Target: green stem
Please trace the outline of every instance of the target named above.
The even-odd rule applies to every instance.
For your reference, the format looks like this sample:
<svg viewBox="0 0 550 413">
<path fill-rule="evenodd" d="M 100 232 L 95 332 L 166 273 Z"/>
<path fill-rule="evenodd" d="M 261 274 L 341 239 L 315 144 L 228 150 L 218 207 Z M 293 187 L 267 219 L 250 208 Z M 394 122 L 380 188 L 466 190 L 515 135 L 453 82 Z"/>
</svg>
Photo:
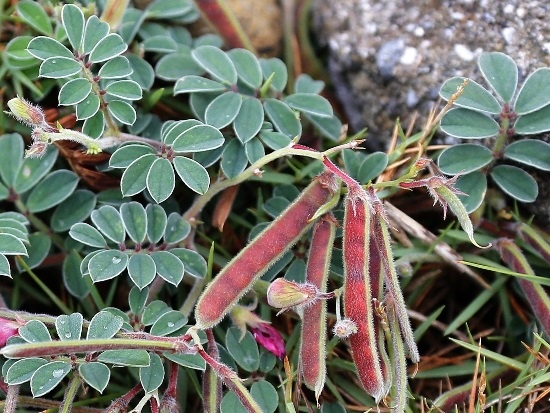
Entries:
<svg viewBox="0 0 550 413">
<path fill-rule="evenodd" d="M 63 313 L 67 314 L 71 314 L 73 311 L 68 307 L 49 289 L 31 269 L 21 256 L 16 257 L 20 264 L 31 277 L 33 280 L 42 290 L 56 305 Z"/>
<path fill-rule="evenodd" d="M 149 336 L 149 339 L 131 338 L 119 338 L 76 340 L 55 341 L 17 344 L 8 345 L 0 350 L 0 354 L 10 357 L 18 358 L 39 357 L 52 356 L 64 354 L 95 352 L 99 352 L 107 350 L 121 350 L 142 349 L 150 351 L 170 351 L 182 354 L 193 354 L 197 351 L 192 347 L 189 347 L 181 337 L 163 337 Z"/>
<path fill-rule="evenodd" d="M 79 388 L 82 381 L 78 374 L 74 374 L 71 379 L 65 393 L 64 398 L 61 405 L 59 409 L 59 413 L 70 413 L 72 408 L 73 402 L 75 398 Z"/>
</svg>

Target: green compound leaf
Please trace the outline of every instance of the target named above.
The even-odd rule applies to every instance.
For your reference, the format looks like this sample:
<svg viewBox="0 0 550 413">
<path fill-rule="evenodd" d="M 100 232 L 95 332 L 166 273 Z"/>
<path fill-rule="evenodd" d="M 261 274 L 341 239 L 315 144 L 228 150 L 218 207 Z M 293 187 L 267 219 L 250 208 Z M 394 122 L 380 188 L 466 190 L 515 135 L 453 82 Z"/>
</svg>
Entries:
<svg viewBox="0 0 550 413">
<path fill-rule="evenodd" d="M 78 222 L 71 227 L 69 234 L 72 238 L 86 245 L 98 248 L 103 248 L 107 247 L 107 243 L 105 239 L 97 229 L 90 225 L 86 223 Z"/>
<path fill-rule="evenodd" d="M 221 165 L 220 165 L 223 172 L 228 178 L 232 178 L 237 176 L 245 169 L 248 162 L 244 146 L 237 139 L 233 139 L 228 143 L 224 149 L 222 156 Z"/>
<path fill-rule="evenodd" d="M 19 334 L 26 342 L 31 343 L 48 342 L 52 341 L 50 334 L 47 327 L 43 322 L 36 320 L 30 320 L 23 326 L 19 328 Z"/>
<path fill-rule="evenodd" d="M 251 387 L 250 392 L 253 398 L 258 404 L 262 409 L 263 412 L 268 413 L 273 413 L 277 410 L 279 399 L 277 391 L 272 384 L 267 381 L 264 380 L 253 383 Z"/>
<path fill-rule="evenodd" d="M 25 158 L 22 163 L 13 182 L 13 189 L 18 194 L 22 194 L 32 188 L 49 172 L 57 158 L 58 152 L 56 148 L 50 148 L 42 158 Z"/>
<path fill-rule="evenodd" d="M 274 150 L 280 149 L 288 146 L 291 142 L 291 138 L 285 134 L 280 132 L 268 131 L 261 131 L 260 134 L 261 141 L 268 147 Z"/>
<path fill-rule="evenodd" d="M 206 363 L 200 355 L 196 354 L 175 354 L 166 352 L 162 354 L 166 358 L 186 368 L 190 368 L 192 369 L 204 371 L 206 368 Z"/>
<path fill-rule="evenodd" d="M 109 95 L 128 100 L 137 100 L 142 98 L 142 90 L 140 86 L 137 82 L 130 80 L 121 80 L 119 81 L 115 81 L 109 84 L 106 89 L 106 93 Z"/>
<path fill-rule="evenodd" d="M 137 144 L 131 144 L 129 145 L 122 146 L 115 151 L 111 156 L 109 162 L 109 166 L 112 168 L 127 168 L 134 161 L 144 155 L 151 154 L 155 153 L 155 149 L 147 145 Z"/>
<path fill-rule="evenodd" d="M 29 43 L 27 49 L 28 52 L 35 57 L 41 60 L 45 60 L 49 58 L 56 57 L 63 57 L 71 59 L 75 59 L 73 53 L 65 46 L 56 40 L 49 37 L 41 36 L 32 39 Z"/>
<path fill-rule="evenodd" d="M 141 314 L 147 301 L 149 293 L 149 289 L 145 288 L 142 290 L 134 286 L 133 286 L 130 291 L 128 300 L 131 312 L 136 315 Z"/>
<path fill-rule="evenodd" d="M 257 161 L 265 156 L 265 150 L 263 145 L 260 140 L 255 138 L 249 141 L 245 144 L 245 152 L 248 159 L 251 164 Z"/>
<path fill-rule="evenodd" d="M 123 223 L 119 213 L 112 205 L 105 205 L 95 210 L 91 214 L 91 219 L 93 223 L 102 234 L 115 243 L 120 244 L 124 242 L 125 238 L 125 231 Z"/>
<path fill-rule="evenodd" d="M 127 56 L 129 61 L 132 72 L 129 79 L 136 81 L 140 85 L 143 90 L 149 90 L 152 86 L 154 81 L 155 75 L 154 70 L 148 62 L 142 58 L 133 54 Z"/>
<path fill-rule="evenodd" d="M 338 142 L 342 135 L 343 127 L 342 123 L 337 116 L 333 116 L 329 118 L 325 117 L 321 117 L 315 116 L 304 112 L 304 115 L 316 128 L 322 135 L 331 140 L 335 142 Z"/>
<path fill-rule="evenodd" d="M 34 56 L 29 53 L 27 49 L 30 42 L 33 38 L 30 36 L 18 36 L 9 41 L 5 48 L 5 54 L 7 57 L 7 62 L 9 66 L 15 69 L 19 68 L 23 69 L 36 66 L 38 63 Z"/>
<path fill-rule="evenodd" d="M 484 78 L 505 103 L 511 102 L 517 87 L 518 79 L 518 72 L 516 64 L 512 58 L 500 52 L 495 52 L 491 53 L 482 53 L 479 58 L 478 65 Z"/>
<path fill-rule="evenodd" d="M 530 75 L 529 75 L 518 93 L 514 106 L 515 113 L 519 115 L 524 115 L 538 110 L 550 104 L 550 68 L 539 68 Z"/>
<path fill-rule="evenodd" d="M 100 106 L 100 100 L 98 96 L 92 93 L 90 93 L 84 100 L 77 104 L 76 109 L 77 120 L 82 120 L 90 118 L 95 115 L 98 111 Z"/>
<path fill-rule="evenodd" d="M 145 392 L 148 393 L 153 391 L 159 388 L 163 381 L 165 372 L 162 359 L 155 353 L 151 352 L 149 353 L 150 359 L 150 366 L 139 368 L 139 375 L 141 384 Z"/>
<path fill-rule="evenodd" d="M 530 139 L 526 139 L 517 141 L 507 146 L 504 150 L 504 157 L 546 171 L 550 171 L 550 144 L 540 140 Z"/>
<path fill-rule="evenodd" d="M 203 125 L 200 121 L 193 119 L 187 119 L 187 120 L 172 122 L 167 122 L 163 124 L 161 132 L 162 139 L 166 145 L 172 145 L 177 138 L 186 131 L 192 127 L 199 125 Z"/>
<path fill-rule="evenodd" d="M 175 255 L 184 263 L 185 271 L 188 274 L 196 278 L 204 278 L 206 274 L 207 270 L 207 265 L 206 261 L 200 254 L 195 251 L 183 248 L 175 248 L 170 250 L 171 253 Z"/>
<path fill-rule="evenodd" d="M 71 195 L 78 184 L 79 178 L 74 172 L 66 170 L 59 170 L 53 172 L 48 175 L 40 182 L 34 188 L 30 194 L 27 202 L 27 206 L 30 212 L 41 212 L 61 203 Z"/>
<path fill-rule="evenodd" d="M 224 91 L 228 88 L 225 85 L 216 81 L 199 76 L 193 75 L 189 75 L 178 79 L 175 85 L 174 90 L 174 95 L 184 93 L 201 92 Z"/>
<path fill-rule="evenodd" d="M 141 321 L 142 321 L 143 325 L 148 326 L 154 324 L 158 318 L 169 311 L 172 311 L 164 301 L 159 300 L 155 300 L 148 304 L 143 313 Z"/>
<path fill-rule="evenodd" d="M 295 93 L 310 93 L 319 94 L 324 88 L 325 84 L 323 81 L 317 80 L 312 79 L 310 75 L 304 74 L 300 74 L 297 78 L 294 85 Z"/>
<path fill-rule="evenodd" d="M 52 57 L 43 61 L 40 67 L 39 73 L 41 77 L 52 78 L 56 79 L 69 77 L 76 74 L 80 72 L 82 68 L 81 64 L 73 58 L 59 57 Z"/>
<path fill-rule="evenodd" d="M 84 221 L 91 213 L 95 207 L 97 198 L 95 194 L 88 190 L 81 189 L 75 191 L 73 194 L 60 204 L 57 207 L 52 215 L 51 222 L 52 229 L 57 232 L 65 231 L 70 229 L 72 225 Z"/>
<path fill-rule="evenodd" d="M 288 78 L 288 74 L 287 69 L 283 61 L 277 58 L 272 58 L 268 59 L 260 59 L 260 63 L 264 79 L 267 80 L 273 75 L 271 86 L 275 91 L 281 92 L 285 89 L 287 82 Z"/>
<path fill-rule="evenodd" d="M 482 168 L 494 160 L 492 151 L 485 147 L 485 146 L 473 144 L 461 144 L 459 145 L 451 146 L 443 151 L 438 158 L 438 165 L 442 172 L 449 175 L 466 174 Z"/>
<path fill-rule="evenodd" d="M 82 275 L 89 275 L 89 270 L 88 265 L 89 267 L 89 262 L 94 256 L 98 254 L 102 250 L 95 250 L 85 256 L 80 263 L 80 264 L 79 268 Z"/>
<path fill-rule="evenodd" d="M 177 81 L 182 78 L 188 76 L 198 76 L 204 73 L 204 70 L 195 62 L 191 56 L 191 49 L 183 51 L 180 44 L 180 50 L 176 53 L 169 54 L 162 57 L 156 64 L 155 69 L 156 76 L 161 79 L 169 81 Z M 177 93 L 185 93 L 185 86 L 184 89 Z M 222 85 L 224 91 L 227 87 Z M 202 88 L 199 84 L 198 88 Z"/>
<path fill-rule="evenodd" d="M 198 119 L 202 122 L 206 121 L 205 120 L 205 112 L 207 107 L 211 101 L 221 94 L 220 92 L 202 92 L 198 93 L 191 93 L 189 99 L 189 104 L 194 115 Z"/>
<path fill-rule="evenodd" d="M 467 213 L 471 213 L 477 209 L 480 206 L 484 199 L 487 188 L 487 179 L 485 175 L 477 170 L 468 174 L 462 176 L 455 182 L 455 188 L 469 195 L 458 195 L 458 197 L 466 209 Z"/>
<path fill-rule="evenodd" d="M 0 254 L 5 255 L 27 255 L 27 250 L 23 242 L 17 237 L 11 234 L 4 233 L 0 233 Z"/>
<path fill-rule="evenodd" d="M 108 250 L 106 251 L 102 251 L 92 256 L 88 263 L 88 271 L 94 283 L 111 279 L 117 276 L 125 270 L 128 263 L 128 256 L 123 252 L 115 250 Z"/>
<path fill-rule="evenodd" d="M 73 49 L 77 51 L 80 49 L 84 33 L 85 21 L 84 15 L 80 8 L 75 5 L 67 4 L 63 6 L 61 13 L 62 22 L 68 37 L 70 43 Z"/>
<path fill-rule="evenodd" d="M 165 210 L 161 206 L 154 204 L 149 204 L 146 206 L 147 228 L 147 236 L 149 240 L 152 244 L 158 243 L 164 234 L 166 228 L 167 222 L 167 218 Z"/>
<path fill-rule="evenodd" d="M 242 101 L 239 111 L 233 122 L 233 129 L 237 137 L 241 143 L 245 144 L 257 135 L 261 129 L 264 121 L 264 110 L 261 101 L 255 98 L 249 97 L 245 97 Z"/>
<path fill-rule="evenodd" d="M 80 266 L 82 262 L 79 254 L 73 249 L 70 254 L 67 255 L 63 263 L 62 270 L 62 274 L 65 287 L 71 295 L 80 299 L 83 299 L 87 297 L 90 291 L 92 284 L 87 276 L 85 278 L 82 274 Z"/>
<path fill-rule="evenodd" d="M 13 364 L 9 368 L 5 376 L 6 382 L 10 385 L 16 385 L 24 383 L 30 380 L 35 371 L 40 367 L 48 363 L 42 358 L 33 357 L 29 358 L 18 360 Z"/>
<path fill-rule="evenodd" d="M 133 161 L 123 173 L 121 181 L 121 191 L 124 196 L 129 196 L 134 195 L 144 190 L 147 184 L 147 176 L 152 164 L 158 158 L 153 154 L 146 154 Z"/>
<path fill-rule="evenodd" d="M 92 90 L 92 84 L 86 79 L 82 78 L 78 78 L 69 81 L 63 85 L 59 92 L 59 104 L 67 106 L 70 105 L 75 105 L 79 103 L 85 99 Z"/>
<path fill-rule="evenodd" d="M 258 89 L 261 86 L 263 77 L 262 74 L 262 69 L 258 60 L 254 54 L 245 49 L 233 49 L 227 52 L 227 54 L 233 63 L 237 72 L 238 78 L 246 85 L 254 89 Z"/>
<path fill-rule="evenodd" d="M 161 336 L 167 336 L 179 330 L 187 324 L 187 318 L 179 311 L 173 310 L 169 310 L 161 315 L 153 324 L 150 331 L 150 334 Z"/>
<path fill-rule="evenodd" d="M 388 163 L 388 157 L 385 153 L 381 152 L 375 152 L 368 155 L 359 167 L 357 179 L 363 184 L 367 183 L 380 175 L 385 169 Z"/>
<path fill-rule="evenodd" d="M 5 255 L 0 254 L 0 275 L 5 276 L 11 278 L 11 271 L 10 264 L 8 260 L 5 256 Z"/>
<path fill-rule="evenodd" d="M 109 112 L 115 119 L 124 124 L 128 125 L 132 125 L 136 120 L 137 115 L 135 110 L 129 103 L 122 101 L 118 100 L 114 100 L 109 102 L 107 108 Z"/>
<path fill-rule="evenodd" d="M 110 370 L 105 364 L 98 362 L 91 362 L 87 363 L 79 364 L 79 374 L 84 381 L 89 385 L 100 393 L 102 393 L 106 387 L 109 381 L 110 377 Z"/>
<path fill-rule="evenodd" d="M 164 242 L 168 244 L 175 244 L 181 241 L 187 237 L 191 231 L 191 227 L 188 221 L 184 220 L 180 215 L 174 212 L 169 215 L 167 220 L 167 224 L 164 236 Z"/>
<path fill-rule="evenodd" d="M 296 93 L 288 96 L 283 100 L 287 105 L 296 110 L 316 116 L 330 118 L 334 115 L 332 107 L 328 101 L 323 97 L 317 94 L 309 93 Z"/>
<path fill-rule="evenodd" d="M 190 128 L 178 136 L 174 141 L 171 148 L 176 152 L 199 152 L 206 151 L 217 148 L 223 145 L 224 141 L 224 138 L 221 132 L 217 129 L 208 125 L 198 125 Z"/>
<path fill-rule="evenodd" d="M 175 169 L 180 178 L 185 184 L 187 186 L 194 191 L 202 195 L 207 191 L 210 184 L 210 178 L 208 173 L 202 165 L 192 159 L 181 156 L 176 156 L 172 162 Z"/>
<path fill-rule="evenodd" d="M 163 53 L 175 53 L 178 49 L 178 45 L 171 37 L 163 35 L 159 35 L 155 36 L 152 36 L 145 39 L 142 44 L 144 51 L 148 52 Z"/>
<path fill-rule="evenodd" d="M 128 235 L 135 243 L 140 244 L 145 240 L 147 225 L 147 217 L 145 209 L 139 202 L 129 202 L 121 205 L 120 212 L 124 227 Z"/>
<path fill-rule="evenodd" d="M 50 19 L 42 6 L 38 2 L 29 0 L 22 0 L 16 3 L 16 9 L 19 16 L 24 21 L 39 32 L 43 34 L 53 36 L 53 28 Z"/>
<path fill-rule="evenodd" d="M 155 202 L 160 203 L 166 200 L 172 193 L 175 187 L 175 173 L 169 160 L 165 158 L 157 158 L 152 164 L 147 175 L 146 184 L 148 191 Z"/>
<path fill-rule="evenodd" d="M 155 0 L 149 4 L 146 10 L 147 18 L 161 19 L 168 18 L 172 18 L 181 17 L 185 15 L 193 10 L 193 6 L 192 2 L 185 0 Z"/>
<path fill-rule="evenodd" d="M 7 186 L 13 186 L 21 166 L 23 162 L 24 144 L 22 137 L 18 134 L 7 134 L 0 137 L 0 176 Z"/>
<path fill-rule="evenodd" d="M 82 314 L 78 313 L 74 313 L 69 315 L 61 315 L 56 318 L 55 323 L 57 334 L 61 341 L 68 340 L 79 340 L 82 332 L 83 320 Z"/>
<path fill-rule="evenodd" d="M 99 138 L 103 134 L 105 127 L 104 117 L 103 112 L 99 111 L 91 117 L 86 119 L 83 124 L 82 128 L 82 132 L 87 135 L 95 139 Z"/>
<path fill-rule="evenodd" d="M 294 111 L 289 106 L 282 102 L 273 98 L 269 98 L 264 101 L 264 109 L 267 116 L 275 128 L 280 132 L 292 139 L 301 134 L 301 124 Z"/>
<path fill-rule="evenodd" d="M 111 33 L 100 40 L 90 53 L 88 60 L 93 63 L 97 63 L 109 60 L 121 54 L 126 51 L 128 46 L 119 35 L 115 33 Z"/>
<path fill-rule="evenodd" d="M 156 274 L 156 266 L 154 260 L 148 255 L 142 253 L 140 254 L 135 254 L 131 256 L 128 262 L 128 272 L 130 277 L 136 286 L 140 289 L 147 287 L 154 279 Z"/>
<path fill-rule="evenodd" d="M 23 260 L 27 265 L 31 269 L 38 267 L 44 260 L 49 254 L 52 242 L 49 236 L 40 232 L 29 234 L 28 241 L 30 245 L 27 250 L 28 256 L 23 258 Z M 18 262 L 16 262 L 17 266 L 20 271 L 24 271 L 23 266 Z"/>
<path fill-rule="evenodd" d="M 242 96 L 239 94 L 232 91 L 228 91 L 215 98 L 207 107 L 205 113 L 205 122 L 210 125 L 218 129 L 220 129 L 230 124 L 236 118 L 242 103 Z"/>
<path fill-rule="evenodd" d="M 130 66 L 129 62 L 127 58 L 123 56 L 117 56 L 103 65 L 97 74 L 103 79 L 116 79 L 125 77 L 131 75 L 133 71 Z"/>
<path fill-rule="evenodd" d="M 237 72 L 230 58 L 220 48 L 209 45 L 203 45 L 205 46 L 200 46 L 192 50 L 191 54 L 194 60 L 216 80 L 226 84 L 233 85 L 237 83 Z"/>
<path fill-rule="evenodd" d="M 465 87 L 462 93 L 454 103 L 456 106 L 488 113 L 498 115 L 501 111 L 501 106 L 494 96 L 488 91 L 476 82 L 470 79 L 468 83 Z M 447 101 L 456 93 L 459 86 L 462 85 L 466 78 L 462 77 L 455 77 L 446 81 L 442 86 L 439 93 L 442 98 Z"/>
<path fill-rule="evenodd" d="M 514 125 L 514 128 L 517 134 L 523 134 L 527 135 L 532 134 L 537 134 L 545 132 L 550 131 L 550 105 L 543 108 L 525 115 L 519 116 Z"/>
<path fill-rule="evenodd" d="M 448 111 L 441 120 L 440 127 L 443 132 L 451 136 L 467 139 L 480 139 L 492 137 L 497 135 L 499 131 L 499 125 L 495 120 L 482 113 L 463 108 L 456 108 Z"/>
<path fill-rule="evenodd" d="M 121 329 L 124 322 L 123 318 L 115 315 L 107 311 L 101 311 L 94 315 L 89 324 L 86 338 L 87 340 L 96 339 L 108 339 L 113 337 Z"/>
<path fill-rule="evenodd" d="M 152 252 L 151 256 L 155 263 L 156 267 L 156 271 L 161 278 L 173 285 L 178 286 L 183 278 L 184 272 L 184 266 L 180 259 L 173 254 L 167 251 L 157 251 L 153 253 Z"/>
<path fill-rule="evenodd" d="M 33 397 L 39 397 L 49 392 L 55 388 L 71 370 L 71 364 L 63 361 L 53 361 L 38 368 L 32 376 L 30 382 L 30 386 Z"/>
<path fill-rule="evenodd" d="M 145 350 L 137 350 L 134 349 L 130 350 L 107 350 L 100 354 L 97 359 L 100 362 L 112 364 L 118 366 L 141 367 L 146 367 L 150 365 L 150 360 L 149 353 Z"/>
<path fill-rule="evenodd" d="M 235 327 L 230 327 L 227 331 L 225 340 L 226 348 L 238 365 L 246 371 L 253 372 L 257 370 L 259 366 L 259 352 L 257 343 L 251 333 L 247 331 L 241 340 L 241 332 L 239 328 Z"/>
<path fill-rule="evenodd" d="M 491 176 L 495 182 L 505 193 L 518 200 L 527 203 L 535 201 L 538 194 L 538 187 L 537 183 L 533 177 L 523 170 L 517 167 L 508 165 L 497 165 L 491 172 Z"/>
</svg>

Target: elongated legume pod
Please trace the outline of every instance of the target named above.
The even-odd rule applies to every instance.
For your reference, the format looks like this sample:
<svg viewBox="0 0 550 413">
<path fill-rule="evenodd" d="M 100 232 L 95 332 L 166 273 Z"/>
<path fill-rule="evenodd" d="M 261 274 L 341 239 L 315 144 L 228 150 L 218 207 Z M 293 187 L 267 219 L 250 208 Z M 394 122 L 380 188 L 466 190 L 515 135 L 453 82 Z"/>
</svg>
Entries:
<svg viewBox="0 0 550 413">
<path fill-rule="evenodd" d="M 318 400 L 325 383 L 326 375 L 326 310 L 327 305 L 325 300 L 318 300 L 303 308 L 300 355 L 300 368 L 305 385 L 314 391 Z M 333 214 L 329 213 L 322 216 L 320 221 L 315 225 L 306 268 L 306 282 L 316 286 L 320 292 L 325 293 L 326 291 L 336 226 L 336 221 Z"/>
<path fill-rule="evenodd" d="M 196 328 L 201 329 L 209 328 L 220 322 L 223 318 L 239 300 L 253 285 L 260 276 L 289 249 L 293 246 L 304 233 L 314 223 L 309 221 L 319 208 L 333 196 L 338 187 L 336 179 L 332 173 L 324 172 L 315 179 L 285 211 L 272 222 L 236 256 L 229 262 L 206 288 L 199 299 L 195 310 Z"/>
<path fill-rule="evenodd" d="M 379 402 L 385 395 L 386 387 L 384 382 L 379 353 L 373 314 L 372 289 L 369 271 L 369 261 L 371 212 L 366 193 L 358 184 L 357 186 L 349 186 L 349 192 L 345 201 L 344 229 L 343 240 L 344 275 L 344 307 L 345 315 L 357 325 L 357 332 L 349 337 L 353 360 L 356 366 L 358 376 L 365 390 Z M 379 291 L 378 284 L 374 290 Z"/>
</svg>

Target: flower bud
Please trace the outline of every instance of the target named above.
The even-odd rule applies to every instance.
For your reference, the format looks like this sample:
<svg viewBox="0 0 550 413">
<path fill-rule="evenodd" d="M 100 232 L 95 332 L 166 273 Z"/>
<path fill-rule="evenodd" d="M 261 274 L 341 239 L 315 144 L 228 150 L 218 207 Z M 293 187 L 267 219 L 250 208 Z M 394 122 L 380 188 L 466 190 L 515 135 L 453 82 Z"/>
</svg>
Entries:
<svg viewBox="0 0 550 413">
<path fill-rule="evenodd" d="M 336 323 L 333 328 L 333 332 L 335 336 L 342 339 L 347 338 L 351 335 L 357 333 L 358 329 L 356 324 L 351 319 L 347 318 L 343 318 Z"/>
<path fill-rule="evenodd" d="M 0 348 L 5 346 L 9 338 L 17 334 L 18 334 L 18 329 L 20 325 L 15 321 L 7 319 L 0 318 Z"/>
<path fill-rule="evenodd" d="M 285 344 L 283 339 L 279 331 L 269 324 L 263 323 L 256 326 L 257 327 L 250 326 L 250 329 L 256 341 L 263 347 L 267 350 L 275 355 L 280 359 L 284 358 L 286 354 Z"/>
<path fill-rule="evenodd" d="M 308 305 L 315 301 L 319 292 L 318 288 L 311 284 L 305 283 L 301 284 L 281 278 L 279 278 L 271 283 L 267 291 L 267 301 L 272 307 L 284 310 L 301 305 Z"/>
<path fill-rule="evenodd" d="M 44 112 L 37 106 L 34 106 L 24 99 L 17 97 L 9 100 L 7 104 L 12 114 L 17 120 L 30 126 L 36 126 L 46 124 Z"/>
</svg>

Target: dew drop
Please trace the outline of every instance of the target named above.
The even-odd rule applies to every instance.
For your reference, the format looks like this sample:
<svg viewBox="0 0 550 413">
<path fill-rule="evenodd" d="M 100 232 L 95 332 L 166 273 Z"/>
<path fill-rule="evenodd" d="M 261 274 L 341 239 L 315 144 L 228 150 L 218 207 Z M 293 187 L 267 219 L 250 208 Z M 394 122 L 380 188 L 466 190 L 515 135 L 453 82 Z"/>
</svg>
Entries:
<svg viewBox="0 0 550 413">
<path fill-rule="evenodd" d="M 121 261 L 121 259 L 117 257 L 113 257 L 112 259 L 112 263 L 115 264 L 115 265 L 120 263 Z"/>
<path fill-rule="evenodd" d="M 173 328 L 175 324 L 173 322 L 169 322 L 168 321 L 167 326 L 171 328 L 172 326 Z"/>
<path fill-rule="evenodd" d="M 63 319 L 59 320 L 59 323 L 63 325 L 64 323 L 65 325 L 65 321 L 66 320 Z"/>
<path fill-rule="evenodd" d="M 31 174 L 32 171 L 31 170 L 28 166 L 25 166 L 23 169 L 22 173 L 24 177 L 28 178 Z"/>
<path fill-rule="evenodd" d="M 65 333 L 64 336 L 66 338 L 71 338 L 71 333 Z"/>
<path fill-rule="evenodd" d="M 65 372 L 64 369 L 57 369 L 52 372 L 53 377 L 56 378 L 60 378 L 64 373 Z"/>
</svg>

